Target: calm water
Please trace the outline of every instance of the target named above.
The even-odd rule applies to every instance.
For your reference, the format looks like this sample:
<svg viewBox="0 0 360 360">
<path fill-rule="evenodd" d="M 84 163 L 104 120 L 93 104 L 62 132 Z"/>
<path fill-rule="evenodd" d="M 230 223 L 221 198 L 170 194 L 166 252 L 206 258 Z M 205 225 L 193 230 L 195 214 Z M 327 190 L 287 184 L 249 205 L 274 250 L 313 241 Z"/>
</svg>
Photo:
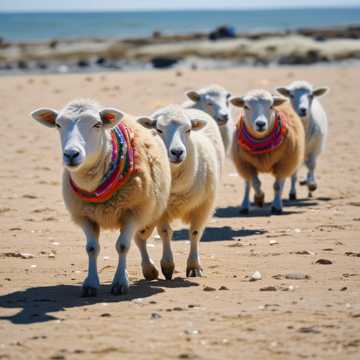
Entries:
<svg viewBox="0 0 360 360">
<path fill-rule="evenodd" d="M 222 24 L 230 24 L 235 26 L 238 31 L 279 30 L 290 29 L 302 27 L 315 27 L 356 24 L 360 24 L 360 6 L 359 8 L 337 9 L 300 9 L 263 11 L 265 10 L 245 11 L 192 11 L 140 12 L 112 12 L 90 13 L 0 13 L 0 37 L 10 40 L 17 41 L 42 40 L 56 38 L 117 37 L 115 38 L 149 36 L 155 29 L 167 34 L 196 32 L 200 31 L 209 31 Z"/>
</svg>

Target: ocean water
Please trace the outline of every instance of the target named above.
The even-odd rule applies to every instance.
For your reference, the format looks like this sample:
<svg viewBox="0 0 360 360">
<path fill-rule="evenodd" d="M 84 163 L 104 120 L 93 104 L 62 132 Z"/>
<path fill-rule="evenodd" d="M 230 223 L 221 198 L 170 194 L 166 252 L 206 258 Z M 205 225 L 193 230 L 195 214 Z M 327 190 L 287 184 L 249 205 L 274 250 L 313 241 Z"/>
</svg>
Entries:
<svg viewBox="0 0 360 360">
<path fill-rule="evenodd" d="M 235 26 L 236 30 L 250 32 L 261 31 L 294 29 L 302 27 L 313 27 L 334 26 L 354 24 L 360 24 L 360 6 L 359 8 L 313 9 L 265 10 L 197 11 L 165 11 L 143 12 L 114 12 L 82 13 L 0 13 L 0 37 L 12 41 L 28 41 L 45 40 L 61 38 L 124 38 L 150 36 L 154 30 L 158 30 L 165 34 L 189 33 L 199 31 L 209 31 L 220 25 L 227 24 Z"/>
</svg>

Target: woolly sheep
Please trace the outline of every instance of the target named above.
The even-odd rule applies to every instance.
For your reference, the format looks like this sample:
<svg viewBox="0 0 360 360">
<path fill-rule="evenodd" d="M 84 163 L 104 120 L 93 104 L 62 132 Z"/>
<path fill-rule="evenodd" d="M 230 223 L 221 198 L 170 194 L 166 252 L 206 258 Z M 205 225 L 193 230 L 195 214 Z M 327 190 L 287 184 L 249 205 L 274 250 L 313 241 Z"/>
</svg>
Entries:
<svg viewBox="0 0 360 360">
<path fill-rule="evenodd" d="M 202 110 L 212 116 L 218 124 L 225 149 L 225 153 L 228 154 L 231 147 L 232 139 L 233 138 L 234 124 L 229 111 L 229 99 L 231 95 L 226 89 L 218 85 L 210 85 L 210 86 L 202 88 L 198 90 L 193 90 L 186 93 L 186 95 L 190 100 L 183 103 L 183 107 Z"/>
<path fill-rule="evenodd" d="M 69 103 L 60 111 L 44 108 L 36 110 L 32 113 L 34 119 L 49 127 L 58 129 L 61 140 L 64 167 L 63 178 L 63 195 L 66 207 L 75 223 L 81 227 L 86 237 L 86 249 L 89 260 L 88 275 L 83 284 L 83 296 L 95 296 L 100 283 L 97 271 L 97 257 L 100 251 L 99 240 L 100 228 L 122 230 L 115 245 L 119 256 L 118 266 L 113 280 L 111 292 L 116 295 L 126 293 L 128 289 L 128 277 L 126 269 L 126 258 L 131 240 L 134 236 L 142 257 L 142 267 L 145 278 L 150 279 L 157 278 L 158 274 L 146 250 L 146 239 L 151 233 L 158 219 L 162 216 L 167 204 L 171 181 L 171 175 L 165 147 L 160 138 L 147 131 L 128 115 L 111 108 L 102 108 L 96 103 L 90 100 L 80 99 Z M 83 191 L 91 192 L 98 188 L 114 162 L 113 153 L 114 144 L 112 140 L 116 127 L 121 123 L 133 133 L 133 146 L 135 153 L 135 171 L 130 174 L 126 182 L 114 192 L 109 192 L 113 196 L 103 202 L 90 202 L 79 197 L 70 181 Z M 129 160 L 131 146 L 124 145 L 124 156 Z"/>
<path fill-rule="evenodd" d="M 326 141 L 328 129 L 328 123 L 326 113 L 317 98 L 329 92 L 327 87 L 314 88 L 313 85 L 305 81 L 296 81 L 285 87 L 280 87 L 276 90 L 281 94 L 289 98 L 293 108 L 301 119 L 305 129 L 305 164 L 308 170 L 306 181 L 301 183 L 308 186 L 309 196 L 312 196 L 312 192 L 317 189 L 317 184 L 315 175 L 315 171 L 317 159 L 320 154 L 324 149 Z M 291 178 L 291 187 L 289 195 L 291 200 L 296 200 L 296 192 L 297 172 Z"/>
<path fill-rule="evenodd" d="M 255 191 L 255 204 L 262 207 L 264 203 L 264 194 L 261 188 L 261 183 L 258 177 L 258 173 L 272 173 L 275 178 L 274 188 L 275 194 L 271 210 L 275 214 L 282 213 L 282 192 L 285 179 L 290 176 L 297 170 L 303 159 L 304 147 L 304 130 L 300 119 L 285 99 L 278 96 L 273 96 L 270 92 L 263 90 L 254 90 L 242 97 L 234 97 L 230 101 L 234 106 L 243 108 L 243 116 L 239 119 L 233 141 L 232 154 L 234 163 L 239 173 L 245 180 L 245 190 L 241 209 L 241 213 L 248 213 L 250 205 L 249 196 L 251 184 Z M 245 142 L 250 138 L 249 147 Z M 281 119 L 286 122 L 286 127 L 282 123 Z M 245 132 L 245 137 L 239 138 Z M 250 147 L 251 143 L 256 145 Z M 264 143 L 266 138 L 268 142 Z"/>
<path fill-rule="evenodd" d="M 186 109 L 177 105 L 171 105 L 156 112 L 149 117 L 142 117 L 137 120 L 145 127 L 155 129 L 160 135 L 166 146 L 171 166 L 172 181 L 169 202 L 166 212 L 158 224 L 158 232 L 162 239 L 164 247 L 161 262 L 162 271 L 166 279 L 171 279 L 174 269 L 174 262 L 171 248 L 172 230 L 170 226 L 173 220 L 178 219 L 190 225 L 189 235 L 191 244 L 190 251 L 187 261 L 186 275 L 192 277 L 201 276 L 203 271 L 200 264 L 199 249 L 199 242 L 201 238 L 207 221 L 213 211 L 215 203 L 215 198 L 220 182 L 221 173 L 225 155 L 221 137 L 219 130 L 213 119 L 203 111 L 192 109 Z"/>
</svg>

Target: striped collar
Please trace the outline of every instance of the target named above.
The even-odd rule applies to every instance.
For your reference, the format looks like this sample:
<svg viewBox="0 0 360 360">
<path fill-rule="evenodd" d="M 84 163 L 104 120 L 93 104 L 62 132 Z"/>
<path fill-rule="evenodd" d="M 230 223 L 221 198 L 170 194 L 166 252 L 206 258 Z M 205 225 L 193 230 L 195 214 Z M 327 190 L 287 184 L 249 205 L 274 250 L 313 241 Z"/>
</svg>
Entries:
<svg viewBox="0 0 360 360">
<path fill-rule="evenodd" d="M 287 132 L 287 128 L 285 115 L 281 111 L 276 111 L 275 120 L 274 126 L 270 134 L 263 138 L 258 139 L 252 136 L 249 132 L 245 125 L 243 117 L 241 117 L 238 126 L 237 135 L 237 139 L 240 146 L 248 152 L 254 155 L 265 154 L 271 153 L 279 147 L 282 143 L 285 136 Z"/>
<path fill-rule="evenodd" d="M 110 168 L 104 176 L 100 185 L 93 192 L 88 192 L 78 187 L 72 179 L 70 174 L 69 179 L 71 188 L 76 195 L 84 201 L 92 203 L 100 203 L 109 200 L 115 192 L 123 186 L 128 180 L 130 176 L 135 170 L 135 160 L 133 134 L 131 130 L 121 123 L 111 130 L 112 146 L 112 154 Z"/>
</svg>

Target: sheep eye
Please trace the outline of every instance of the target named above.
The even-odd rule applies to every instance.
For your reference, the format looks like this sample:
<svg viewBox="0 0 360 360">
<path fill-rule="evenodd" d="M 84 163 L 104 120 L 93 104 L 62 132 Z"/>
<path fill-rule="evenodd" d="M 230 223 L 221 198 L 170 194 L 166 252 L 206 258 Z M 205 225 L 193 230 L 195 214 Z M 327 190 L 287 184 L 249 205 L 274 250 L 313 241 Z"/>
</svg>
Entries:
<svg viewBox="0 0 360 360">
<path fill-rule="evenodd" d="M 92 127 L 97 128 L 101 128 L 102 126 L 102 124 L 101 123 L 97 123 Z"/>
<path fill-rule="evenodd" d="M 191 131 L 191 129 L 188 129 L 184 132 L 187 134 L 189 134 Z"/>
<path fill-rule="evenodd" d="M 61 126 L 57 123 L 55 123 L 55 125 L 57 128 L 61 128 Z"/>
<path fill-rule="evenodd" d="M 249 110 L 250 110 L 249 106 L 245 105 L 244 104 L 244 109 Z"/>
<path fill-rule="evenodd" d="M 160 134 L 164 133 L 163 132 L 163 131 L 157 128 L 156 131 Z"/>
</svg>

